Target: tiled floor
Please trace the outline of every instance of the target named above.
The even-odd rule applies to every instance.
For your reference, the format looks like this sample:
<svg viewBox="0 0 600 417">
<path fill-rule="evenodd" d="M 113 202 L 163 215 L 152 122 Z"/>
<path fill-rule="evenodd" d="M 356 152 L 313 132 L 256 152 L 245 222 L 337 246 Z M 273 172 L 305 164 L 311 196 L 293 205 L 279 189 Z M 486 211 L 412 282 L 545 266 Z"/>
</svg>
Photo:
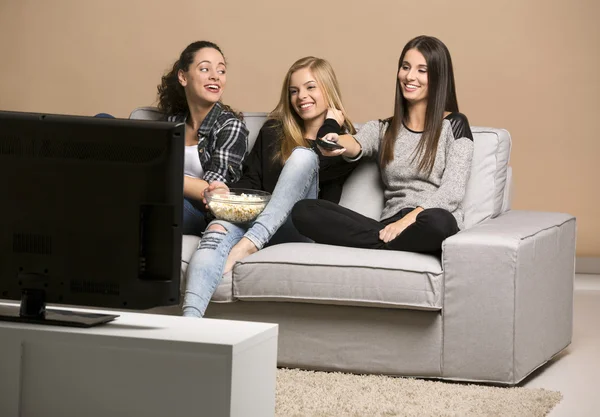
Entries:
<svg viewBox="0 0 600 417">
<path fill-rule="evenodd" d="M 552 361 L 537 371 L 526 380 L 524 387 L 543 388 L 560 391 L 563 395 L 563 399 L 559 404 L 548 416 L 553 417 L 559 417 L 600 416 L 600 385 L 599 381 L 600 371 L 600 275 L 577 275 L 575 286 L 574 315 L 574 327 L 572 344 Z"/>
</svg>

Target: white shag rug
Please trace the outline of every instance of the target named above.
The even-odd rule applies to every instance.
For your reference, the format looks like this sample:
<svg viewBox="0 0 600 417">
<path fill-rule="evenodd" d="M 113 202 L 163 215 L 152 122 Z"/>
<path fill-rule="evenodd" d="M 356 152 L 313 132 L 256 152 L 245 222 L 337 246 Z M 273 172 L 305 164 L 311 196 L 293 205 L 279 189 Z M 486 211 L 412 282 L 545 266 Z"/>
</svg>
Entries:
<svg viewBox="0 0 600 417">
<path fill-rule="evenodd" d="M 562 395 L 558 392 L 518 387 L 509 388 L 441 382 L 435 381 L 372 375 L 357 375 L 340 373 L 316 372 L 291 369 L 278 369 L 277 374 L 276 401 L 276 417 L 341 416 L 367 416 L 371 417 L 380 416 L 390 417 L 395 416 L 450 416 L 454 417 L 485 416 L 507 416 L 530 417 L 546 416 L 554 406 L 560 402 Z"/>
</svg>

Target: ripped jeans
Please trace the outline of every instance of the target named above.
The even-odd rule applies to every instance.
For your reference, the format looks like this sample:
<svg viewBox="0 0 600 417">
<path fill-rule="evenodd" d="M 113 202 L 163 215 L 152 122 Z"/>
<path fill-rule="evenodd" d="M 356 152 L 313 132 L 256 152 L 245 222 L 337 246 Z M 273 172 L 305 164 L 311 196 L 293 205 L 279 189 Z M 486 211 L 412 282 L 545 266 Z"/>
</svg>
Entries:
<svg viewBox="0 0 600 417">
<path fill-rule="evenodd" d="M 229 253 L 235 244 L 245 237 L 254 243 L 259 250 L 269 243 L 292 241 L 310 241 L 295 230 L 291 221 L 290 213 L 295 203 L 303 199 L 316 199 L 318 194 L 318 173 L 319 167 L 318 156 L 310 148 L 296 147 L 284 166 L 268 204 L 255 221 L 249 224 L 235 224 L 220 220 L 214 220 L 204 233 L 197 250 L 192 256 L 187 271 L 187 280 L 183 306 L 183 316 L 202 317 L 214 292 L 221 281 L 223 272 Z M 220 224 L 226 231 L 209 230 L 212 224 Z"/>
</svg>

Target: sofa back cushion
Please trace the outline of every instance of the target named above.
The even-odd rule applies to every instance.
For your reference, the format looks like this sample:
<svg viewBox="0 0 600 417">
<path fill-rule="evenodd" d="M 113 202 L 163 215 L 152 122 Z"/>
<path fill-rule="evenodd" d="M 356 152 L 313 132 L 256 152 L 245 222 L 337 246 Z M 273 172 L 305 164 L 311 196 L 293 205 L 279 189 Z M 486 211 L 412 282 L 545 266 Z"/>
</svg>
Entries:
<svg viewBox="0 0 600 417">
<path fill-rule="evenodd" d="M 474 151 L 471 172 L 463 202 L 465 229 L 474 225 L 486 219 L 495 217 L 508 209 L 505 189 L 507 182 L 508 165 L 511 146 L 511 139 L 509 134 L 506 130 L 500 129 L 477 127 L 471 127 L 474 139 Z M 378 167 L 375 162 L 364 160 L 351 175 L 344 186 L 340 204 L 369 217 L 379 220 L 383 205 L 383 187 L 380 179 Z"/>
<path fill-rule="evenodd" d="M 381 179 L 378 164 L 373 160 L 363 160 L 345 182 L 339 204 L 363 215 L 374 219 L 379 220 L 384 206 L 383 185 Z"/>
<path fill-rule="evenodd" d="M 501 129 L 471 126 L 474 139 L 474 152 L 470 178 L 467 185 L 463 206 L 465 215 L 464 219 L 465 229 L 474 225 L 488 218 L 493 218 L 510 208 L 510 183 L 508 166 L 511 147 L 511 138 L 507 130 Z M 361 163 L 347 180 L 342 193 L 340 204 L 366 216 L 379 220 L 383 207 L 383 187 L 381 182 L 378 168 L 375 162 L 366 160 Z M 249 150 L 253 146 L 259 131 L 266 120 L 268 113 L 262 112 L 244 112 L 244 120 L 249 132 Z M 162 114 L 154 107 L 141 107 L 131 112 L 130 119 L 162 120 Z M 357 130 L 362 126 L 356 123 Z"/>
<path fill-rule="evenodd" d="M 131 113 L 129 117 L 130 119 L 143 120 L 164 120 L 164 114 L 157 109 L 159 108 L 153 107 L 148 106 L 146 107 L 141 107 L 134 109 Z"/>
<path fill-rule="evenodd" d="M 474 139 L 474 151 L 470 177 L 467 185 L 465 197 L 463 201 L 465 229 L 475 225 L 488 218 L 495 218 L 503 212 L 503 204 L 505 200 L 505 188 L 507 184 L 508 166 L 511 147 L 511 138 L 509 133 L 503 129 L 480 127 L 471 127 Z"/>
<path fill-rule="evenodd" d="M 243 112 L 244 122 L 246 126 L 249 131 L 248 140 L 248 150 L 252 149 L 261 128 L 267 119 L 268 113 L 260 112 Z"/>
</svg>

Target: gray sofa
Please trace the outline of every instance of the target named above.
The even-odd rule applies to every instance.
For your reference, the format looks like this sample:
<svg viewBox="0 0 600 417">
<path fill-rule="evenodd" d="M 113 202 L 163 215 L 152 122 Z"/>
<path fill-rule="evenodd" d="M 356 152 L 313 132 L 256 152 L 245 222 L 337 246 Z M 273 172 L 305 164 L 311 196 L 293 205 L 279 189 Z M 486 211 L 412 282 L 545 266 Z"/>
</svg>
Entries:
<svg viewBox="0 0 600 417">
<path fill-rule="evenodd" d="M 361 373 L 372 373 L 515 385 L 570 344 L 572 332 L 573 295 L 576 225 L 575 218 L 569 214 L 510 210 L 511 169 L 508 164 L 512 139 L 506 130 L 472 126 L 475 143 L 472 171 L 463 205 L 465 212 L 465 229 L 444 242 L 442 258 L 420 254 L 337 247 L 319 244 L 289 243 L 268 247 L 239 262 L 219 286 L 207 311 L 207 317 L 280 323 L 278 362 L 280 366 Z M 376 219 L 381 213 L 383 197 L 377 166 L 371 161 L 363 161 L 344 185 L 341 204 Z M 245 113 L 253 144 L 266 115 L 262 113 Z M 200 238 L 185 235 L 182 257 L 182 275 Z M 131 118 L 159 118 L 154 108 L 140 108 L 132 113 Z M 163 313 L 178 313 L 177 308 L 154 310 Z"/>
</svg>

